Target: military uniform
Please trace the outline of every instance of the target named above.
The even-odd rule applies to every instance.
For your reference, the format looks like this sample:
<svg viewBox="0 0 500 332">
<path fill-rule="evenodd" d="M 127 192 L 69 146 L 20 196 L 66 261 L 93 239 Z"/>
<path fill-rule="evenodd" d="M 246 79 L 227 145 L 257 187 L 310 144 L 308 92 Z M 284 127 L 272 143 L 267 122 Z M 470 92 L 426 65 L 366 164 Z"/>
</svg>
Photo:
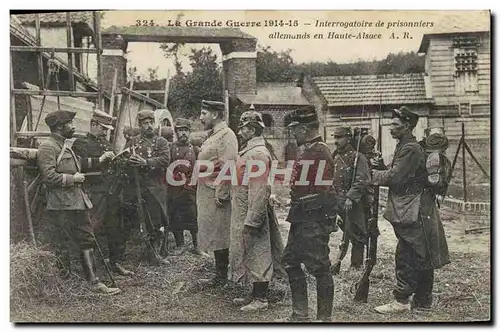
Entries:
<svg viewBox="0 0 500 332">
<path fill-rule="evenodd" d="M 434 270 L 450 263 L 446 238 L 436 205 L 435 196 L 432 189 L 428 187 L 424 152 L 412 134 L 409 133 L 400 138 L 395 150 L 394 157 L 389 169 L 384 171 L 373 170 L 373 182 L 377 185 L 388 186 L 389 190 L 386 210 L 384 216 L 393 226 L 398 242 L 395 255 L 396 267 L 396 286 L 393 292 L 396 301 L 374 309 L 381 313 L 386 313 L 409 310 L 409 297 L 414 293 L 414 306 L 419 307 L 431 307 Z M 397 117 L 415 127 L 419 117 L 405 108 L 393 111 L 393 117 Z"/>
<path fill-rule="evenodd" d="M 318 167 L 321 162 L 325 164 L 322 180 L 331 180 L 333 173 L 333 161 L 330 150 L 319 135 L 305 143 L 303 151 L 295 162 L 291 181 L 291 206 L 287 219 L 291 224 L 287 242 L 283 256 L 283 263 L 288 274 L 291 288 L 293 313 L 290 319 L 302 320 L 308 318 L 308 307 L 307 284 L 304 272 L 301 267 L 302 262 L 308 270 L 316 279 L 317 285 L 317 318 L 321 320 L 329 320 L 332 314 L 334 285 L 330 270 L 331 263 L 329 257 L 329 236 L 334 226 L 334 216 L 331 205 L 331 183 L 315 183 L 318 172 Z M 295 114 L 290 127 L 317 122 L 316 114 L 306 110 Z M 313 161 L 305 177 L 310 184 L 306 185 L 299 182 L 302 177 L 303 170 L 302 161 Z M 312 201 L 308 201 L 308 196 L 318 194 Z"/>
<path fill-rule="evenodd" d="M 122 199 L 121 195 L 122 185 L 119 170 L 114 163 L 106 163 L 100 165 L 100 174 L 88 176 L 86 180 L 85 185 L 89 190 L 91 200 L 94 206 L 91 212 L 95 232 L 104 234 L 108 244 L 109 257 L 112 269 L 126 275 L 133 274 L 119 265 L 124 259 L 125 247 L 130 233 L 131 225 L 124 225 L 121 213 Z M 93 158 L 101 156 L 105 151 L 112 151 L 112 145 L 104 138 L 99 138 L 88 132 L 85 138 L 78 138 L 73 145 L 76 154 L 82 157 L 82 162 L 90 164 Z M 107 114 L 100 111 L 94 111 L 91 121 L 107 129 L 112 130 L 113 118 Z"/>
<path fill-rule="evenodd" d="M 52 132 L 50 137 L 39 146 L 37 164 L 46 187 L 46 208 L 49 213 L 49 233 L 58 255 L 67 250 L 69 245 L 75 246 L 80 252 L 81 263 L 87 280 L 95 285 L 96 289 L 103 293 L 117 293 L 120 289 L 108 288 L 98 280 L 96 273 L 96 262 L 93 248 L 95 240 L 89 211 L 93 206 L 84 189 L 82 182 L 78 182 L 75 174 L 95 170 L 93 166 L 98 168 L 103 160 L 95 157 L 87 159 L 82 164 L 82 159 L 76 155 L 72 147 L 74 139 L 67 139 L 53 130 L 58 126 L 71 122 L 76 113 L 67 111 L 57 111 L 48 114 L 45 120 Z"/>
<path fill-rule="evenodd" d="M 146 165 L 137 167 L 138 169 L 139 181 L 145 214 L 146 226 L 153 237 L 158 238 L 160 227 L 164 226 L 166 229 L 168 225 L 164 224 L 168 219 L 167 198 L 167 189 L 165 177 L 167 167 L 170 161 L 170 153 L 168 143 L 164 138 L 156 136 L 152 131 L 148 135 L 142 131 L 140 135 L 132 137 L 125 146 L 125 149 L 135 149 L 135 154 L 146 161 Z M 133 166 L 128 166 L 125 170 L 128 179 L 125 187 L 123 191 L 125 223 L 132 223 L 139 220 L 137 203 L 138 204 L 137 190 L 134 177 Z M 154 111 L 144 110 L 138 113 L 138 118 L 139 122 L 146 119 L 154 119 Z"/>
<path fill-rule="evenodd" d="M 168 191 L 170 223 L 169 228 L 174 234 L 177 246 L 184 245 L 184 236 L 183 231 L 187 230 L 191 232 L 194 247 L 197 248 L 197 234 L 198 230 L 197 217 L 196 194 L 196 187 L 190 185 L 193 169 L 199 153 L 199 148 L 192 145 L 189 141 L 183 142 L 178 140 L 172 144 L 171 151 L 171 163 L 180 160 L 187 161 L 190 166 L 180 165 L 174 169 L 173 176 L 174 180 L 181 180 L 183 176 L 187 180 L 183 186 L 177 186 L 169 185 Z M 178 118 L 175 123 L 175 128 L 178 129 L 182 128 L 191 129 L 191 122 L 186 119 Z"/>
<path fill-rule="evenodd" d="M 352 145 L 348 144 L 341 152 L 337 150 L 333 153 L 334 165 L 333 190 L 339 203 L 339 209 L 343 223 L 340 225 L 343 231 L 347 231 L 349 241 L 352 243 L 351 258 L 351 267 L 358 268 L 363 265 L 363 260 L 364 246 L 367 241 L 367 236 L 366 209 L 368 205 L 367 196 L 367 186 L 370 181 L 370 171 L 367 159 L 362 153 L 357 154 Z M 337 137 L 352 137 L 351 128 L 341 127 L 336 129 L 334 135 Z M 351 210 L 346 212 L 344 205 L 348 197 L 353 203 Z M 355 156 L 358 155 L 357 162 Z"/>
</svg>

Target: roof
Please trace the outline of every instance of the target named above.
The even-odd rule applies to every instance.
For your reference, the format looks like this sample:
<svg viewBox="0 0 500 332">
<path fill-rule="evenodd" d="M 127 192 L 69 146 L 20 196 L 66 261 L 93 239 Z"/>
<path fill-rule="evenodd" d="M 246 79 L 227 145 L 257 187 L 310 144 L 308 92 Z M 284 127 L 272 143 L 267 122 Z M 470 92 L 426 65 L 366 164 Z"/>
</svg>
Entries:
<svg viewBox="0 0 500 332">
<path fill-rule="evenodd" d="M 429 45 L 429 40 L 434 35 L 461 34 L 468 33 L 474 33 L 489 32 L 491 28 L 491 13 L 488 11 L 482 11 L 480 12 L 469 12 L 465 15 L 450 15 L 446 16 L 441 20 L 437 21 L 433 30 L 429 34 L 424 34 L 419 48 L 418 53 L 426 53 Z"/>
<path fill-rule="evenodd" d="M 343 106 L 372 105 L 377 105 L 381 103 L 385 105 L 417 104 L 432 103 L 432 98 L 426 98 L 426 90 L 424 76 L 423 72 L 418 74 L 399 74 L 377 75 L 343 76 L 334 76 L 312 77 L 314 82 L 327 101 L 328 107 Z"/>
<path fill-rule="evenodd" d="M 263 105 L 296 105 L 294 106 L 311 105 L 302 93 L 302 88 L 294 86 L 290 83 L 260 83 L 257 87 L 257 94 L 237 94 L 238 99 L 239 99 L 246 104 Z"/>
<path fill-rule="evenodd" d="M 179 27 L 157 26 L 112 26 L 101 31 L 103 35 L 121 35 L 127 41 L 143 41 L 150 42 L 173 41 L 177 38 L 186 43 L 194 43 L 198 42 L 203 43 L 216 43 L 233 39 L 245 39 L 256 40 L 253 36 L 243 32 L 239 29 L 235 28 L 223 28 L 201 27 Z"/>
<path fill-rule="evenodd" d="M 66 24 L 66 12 L 55 12 L 53 13 L 38 13 L 40 20 L 40 25 L 65 26 Z M 70 15 L 72 24 L 83 24 L 92 30 L 93 24 L 93 12 L 89 11 L 80 11 L 78 12 L 70 12 Z M 35 13 L 31 14 L 27 14 L 11 15 L 18 18 L 22 24 L 27 25 L 35 25 L 36 20 Z"/>
</svg>

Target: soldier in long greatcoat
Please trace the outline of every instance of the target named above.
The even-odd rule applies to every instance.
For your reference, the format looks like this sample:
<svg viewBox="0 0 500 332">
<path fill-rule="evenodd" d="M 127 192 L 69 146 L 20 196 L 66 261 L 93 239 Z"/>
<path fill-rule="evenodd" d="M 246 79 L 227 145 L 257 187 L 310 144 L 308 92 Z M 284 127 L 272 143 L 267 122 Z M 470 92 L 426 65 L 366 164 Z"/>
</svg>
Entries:
<svg viewBox="0 0 500 332">
<path fill-rule="evenodd" d="M 199 244 L 200 250 L 207 252 L 214 252 L 216 271 L 216 277 L 211 280 L 202 279 L 199 283 L 215 285 L 227 284 L 230 238 L 231 204 L 231 182 L 216 183 L 216 178 L 207 179 L 198 180 L 197 187 L 197 204 Z M 223 165 L 228 161 L 235 163 L 238 152 L 238 141 L 236 135 L 223 120 L 225 103 L 213 101 L 202 101 L 200 118 L 205 130 L 209 130 L 209 135 L 202 145 L 198 158 L 199 161 L 209 161 Z"/>
<path fill-rule="evenodd" d="M 267 296 L 268 285 L 280 263 L 273 260 L 272 250 L 273 246 L 282 247 L 282 240 L 277 225 L 271 225 L 276 222 L 269 210 L 274 208 L 270 205 L 271 186 L 268 179 L 272 158 L 262 134 L 265 126 L 260 113 L 253 111 L 248 111 L 241 115 L 238 134 L 241 145 L 236 164 L 236 171 L 238 184 L 232 187 L 232 206 L 230 252 L 230 279 L 234 282 L 253 286 L 252 295 L 246 298 L 236 298 L 232 302 L 242 306 L 241 311 L 253 311 L 267 309 L 268 305 Z M 256 177 L 248 177 L 250 171 L 255 172 L 262 171 L 261 175 Z M 273 240 L 279 243 L 272 244 Z"/>
<path fill-rule="evenodd" d="M 418 121 L 418 115 L 410 111 L 405 107 L 393 111 L 390 133 L 392 137 L 398 140 L 391 166 L 386 170 L 373 170 L 373 184 L 389 187 L 386 211 L 383 216 L 392 224 L 398 240 L 395 257 L 396 265 L 396 284 L 393 294 L 395 298 L 393 302 L 374 308 L 378 312 L 384 314 L 402 312 L 411 310 L 410 298 L 413 294 L 413 307 L 427 309 L 431 308 L 434 274 L 434 270 L 442 267 L 450 262 L 446 238 L 437 207 L 434 191 L 428 184 L 427 179 L 428 174 L 425 163 L 425 155 L 423 150 L 412 133 Z"/>
</svg>

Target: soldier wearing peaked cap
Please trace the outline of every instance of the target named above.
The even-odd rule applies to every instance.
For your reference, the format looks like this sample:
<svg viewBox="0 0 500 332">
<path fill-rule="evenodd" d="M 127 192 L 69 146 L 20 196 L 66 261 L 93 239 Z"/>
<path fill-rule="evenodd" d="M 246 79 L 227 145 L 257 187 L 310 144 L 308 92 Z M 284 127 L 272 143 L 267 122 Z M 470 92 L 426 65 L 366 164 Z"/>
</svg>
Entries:
<svg viewBox="0 0 500 332">
<path fill-rule="evenodd" d="M 130 156 L 126 170 L 127 177 L 128 181 L 123 191 L 125 205 L 124 216 L 129 224 L 139 221 L 139 212 L 137 190 L 134 180 L 134 173 L 131 168 L 135 166 L 138 170 L 140 187 L 145 215 L 147 230 L 152 237 L 151 242 L 154 247 L 160 241 L 161 235 L 160 227 L 167 229 L 168 225 L 163 224 L 168 220 L 167 197 L 167 189 L 165 177 L 166 170 L 170 162 L 170 154 L 169 145 L 166 139 L 158 136 L 154 133 L 155 123 L 155 119 L 154 112 L 149 110 L 143 110 L 138 113 L 137 118 L 140 130 L 140 135 L 132 137 L 125 146 L 126 149 L 134 147 L 135 153 Z M 149 252 L 149 257 L 152 261 L 158 257 L 151 256 L 153 252 Z M 164 263 L 163 260 L 158 263 Z"/>
<path fill-rule="evenodd" d="M 238 179 L 238 184 L 232 187 L 232 209 L 230 233 L 230 279 L 234 282 L 253 286 L 252 295 L 246 298 L 237 298 L 232 301 L 236 304 L 241 305 L 241 311 L 257 311 L 268 307 L 267 293 L 270 280 L 280 274 L 284 274 L 280 259 L 283 249 L 283 242 L 277 224 L 274 209 L 270 203 L 271 187 L 266 178 L 271 167 L 272 158 L 262 134 L 265 127 L 261 113 L 254 111 L 247 111 L 242 114 L 240 118 L 238 134 L 241 144 L 236 163 L 236 172 Z M 261 161 L 265 170 L 262 177 L 249 179 L 246 184 L 244 180 L 245 172 L 250 166 L 246 163 L 255 160 Z M 277 252 L 273 256 L 273 247 Z"/>
<path fill-rule="evenodd" d="M 450 262 L 446 238 L 436 205 L 436 199 L 433 188 L 429 187 L 426 180 L 428 175 L 425 163 L 425 155 L 423 150 L 412 133 L 418 121 L 418 115 L 412 112 L 406 107 L 402 107 L 393 111 L 390 133 L 393 138 L 398 140 L 391 165 L 387 170 L 373 170 L 373 184 L 389 187 L 387 205 L 384 216 L 393 226 L 398 242 L 395 255 L 396 284 L 393 293 L 395 301 L 375 308 L 377 312 L 385 314 L 403 312 L 411 310 L 410 298 L 413 294 L 413 307 L 425 309 L 431 308 L 434 273 L 434 269 L 438 269 Z"/>
<path fill-rule="evenodd" d="M 48 114 L 45 120 L 51 131 L 51 136 L 39 146 L 37 164 L 46 187 L 46 208 L 49 214 L 49 233 L 56 250 L 56 254 L 60 255 L 71 247 L 76 246 L 80 252 L 81 263 L 87 280 L 97 292 L 107 294 L 117 294 L 120 290 L 116 288 L 109 288 L 98 279 L 96 272 L 96 261 L 93 247 L 95 240 L 89 213 L 93 206 L 83 186 L 86 181 L 86 177 L 83 172 L 97 169 L 108 160 L 113 157 L 113 153 L 105 153 L 97 157 L 90 158 L 88 162 L 77 155 L 73 149 L 74 140 L 73 136 L 75 129 L 72 121 L 77 113 L 66 111 L 57 111 Z"/>
<path fill-rule="evenodd" d="M 364 255 L 364 246 L 366 243 L 367 226 L 366 221 L 365 209 L 368 205 L 366 193 L 367 187 L 370 182 L 370 171 L 367 158 L 364 154 L 357 153 L 356 148 L 351 145 L 353 134 L 350 127 L 339 127 L 334 129 L 334 145 L 337 147 L 333 154 L 334 166 L 333 189 L 338 201 L 340 214 L 339 215 L 343 222 L 340 226 L 347 235 L 343 238 L 347 241 L 342 245 L 347 246 L 350 241 L 352 243 L 351 256 L 351 268 L 356 269 L 362 268 Z M 339 272 L 341 260 L 344 257 L 339 257 L 332 268 L 335 275 Z"/>
<path fill-rule="evenodd" d="M 329 234 L 335 230 L 335 212 L 332 207 L 334 198 L 331 194 L 331 181 L 333 174 L 333 161 L 330 150 L 324 142 L 318 132 L 319 122 L 314 109 L 306 108 L 295 113 L 289 126 L 298 143 L 303 149 L 295 163 L 292 174 L 291 191 L 291 206 L 287 219 L 291 224 L 287 242 L 283 256 L 283 263 L 289 278 L 292 296 L 292 315 L 283 321 L 300 321 L 309 320 L 308 311 L 307 280 L 301 265 L 303 263 L 307 269 L 316 279 L 317 307 L 317 321 L 330 321 L 332 316 L 334 287 L 333 280 L 330 270 L 331 263 L 329 257 Z M 300 181 L 305 177 L 306 183 Z"/>
<path fill-rule="evenodd" d="M 198 157 L 199 152 L 199 148 L 192 145 L 189 140 L 191 127 L 191 121 L 187 119 L 179 118 L 175 120 L 175 128 L 177 139 L 172 145 L 171 154 L 171 163 L 182 160 L 186 164 L 180 164 L 173 169 L 173 178 L 177 181 L 185 179 L 184 185 L 169 185 L 168 193 L 170 219 L 169 230 L 173 232 L 177 248 L 181 248 L 185 244 L 184 239 L 184 230 L 188 230 L 191 234 L 193 245 L 193 253 L 197 254 L 201 253 L 198 247 L 197 233 L 198 233 L 197 213 L 196 198 L 196 187 L 189 185 L 193 172 L 193 168 Z"/>
<path fill-rule="evenodd" d="M 199 246 L 201 250 L 208 252 L 214 251 L 216 270 L 216 277 L 211 280 L 201 279 L 200 283 L 204 284 L 217 285 L 226 284 L 229 261 L 230 228 L 231 212 L 231 198 L 230 193 L 231 183 L 215 183 L 211 181 L 202 181 L 197 184 L 197 207 L 199 234 Z M 225 104 L 221 102 L 202 100 L 200 118 L 205 130 L 209 131 L 208 137 L 202 145 L 198 158 L 200 160 L 224 163 L 229 160 L 234 162 L 237 158 L 238 148 L 238 142 L 235 134 L 224 121 Z"/>
<path fill-rule="evenodd" d="M 120 179 L 114 165 L 110 163 L 100 165 L 100 174 L 89 176 L 85 184 L 89 187 L 90 198 L 94 206 L 91 212 L 91 216 L 94 222 L 94 230 L 104 235 L 108 243 L 109 255 L 111 269 L 115 272 L 122 275 L 132 275 L 133 273 L 122 266 L 124 258 L 125 246 L 130 227 L 122 227 L 120 210 L 121 204 L 120 196 L 121 192 Z M 93 158 L 97 157 L 105 153 L 112 153 L 112 146 L 107 140 L 107 134 L 108 130 L 113 130 L 113 123 L 115 119 L 106 113 L 96 109 L 93 114 L 90 123 L 90 129 L 85 138 L 78 138 L 73 145 L 76 154 L 82 157 L 84 163 L 91 163 Z"/>
</svg>

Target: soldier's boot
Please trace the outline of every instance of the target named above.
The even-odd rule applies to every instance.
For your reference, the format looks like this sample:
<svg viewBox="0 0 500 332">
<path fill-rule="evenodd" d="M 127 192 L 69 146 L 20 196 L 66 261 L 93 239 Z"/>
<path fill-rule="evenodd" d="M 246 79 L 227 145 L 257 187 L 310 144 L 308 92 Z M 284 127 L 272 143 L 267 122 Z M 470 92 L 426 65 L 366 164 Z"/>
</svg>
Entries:
<svg viewBox="0 0 500 332">
<path fill-rule="evenodd" d="M 132 276 L 136 274 L 133 271 L 125 269 L 120 263 L 116 262 L 111 262 L 110 267 L 112 272 L 116 273 L 123 276 Z"/>
<path fill-rule="evenodd" d="M 304 273 L 300 266 L 287 269 L 291 291 L 292 301 L 292 313 L 289 317 L 282 319 L 275 320 L 275 322 L 294 322 L 309 321 L 308 310 L 308 301 L 307 284 Z"/>
<path fill-rule="evenodd" d="M 250 312 L 269 309 L 268 308 L 267 292 L 269 283 L 267 282 L 253 282 L 253 291 L 252 293 L 254 297 L 250 303 L 240 308 L 241 311 L 246 312 Z"/>
<path fill-rule="evenodd" d="M 193 248 L 191 252 L 192 253 L 196 255 L 201 255 L 203 254 L 201 250 L 199 249 L 198 245 L 197 236 L 197 232 L 193 231 L 190 231 L 191 237 L 192 238 Z"/>
<path fill-rule="evenodd" d="M 173 234 L 175 239 L 176 247 L 180 247 L 185 245 L 185 241 L 183 231 L 173 231 Z"/>
<path fill-rule="evenodd" d="M 316 321 L 321 322 L 330 322 L 332 318 L 333 305 L 334 289 L 333 277 L 330 275 L 323 275 L 321 276 L 317 276 L 316 279 L 317 287 L 316 285 L 317 297 L 317 314 Z"/>
<path fill-rule="evenodd" d="M 198 283 L 203 286 L 214 287 L 223 286 L 227 285 L 228 281 L 227 276 L 228 272 L 229 258 L 229 249 L 224 249 L 220 250 L 215 250 L 214 253 L 215 262 L 216 270 L 216 276 L 212 279 L 198 279 Z"/>
<path fill-rule="evenodd" d="M 351 256 L 351 261 L 350 268 L 358 271 L 362 269 L 363 268 L 364 250 L 364 244 L 359 242 L 354 242 L 352 243 Z"/>
<path fill-rule="evenodd" d="M 96 272 L 96 266 L 95 257 L 93 249 L 86 249 L 81 251 L 81 261 L 83 269 L 86 279 L 91 285 L 93 290 L 100 294 L 113 295 L 119 293 L 121 290 L 118 288 L 110 288 L 108 287 L 98 279 Z"/>
<path fill-rule="evenodd" d="M 397 301 L 399 300 L 394 300 L 394 301 L 384 305 L 374 308 L 375 311 L 382 314 L 388 314 L 399 313 L 410 312 L 411 308 L 410 303 L 404 303 Z"/>
<path fill-rule="evenodd" d="M 411 302 L 412 308 L 419 311 L 430 311 L 431 309 L 433 297 L 432 295 L 434 278 L 434 269 L 429 269 L 427 270 L 422 270 L 418 271 L 418 279 L 417 287 L 415 293 Z"/>
</svg>

